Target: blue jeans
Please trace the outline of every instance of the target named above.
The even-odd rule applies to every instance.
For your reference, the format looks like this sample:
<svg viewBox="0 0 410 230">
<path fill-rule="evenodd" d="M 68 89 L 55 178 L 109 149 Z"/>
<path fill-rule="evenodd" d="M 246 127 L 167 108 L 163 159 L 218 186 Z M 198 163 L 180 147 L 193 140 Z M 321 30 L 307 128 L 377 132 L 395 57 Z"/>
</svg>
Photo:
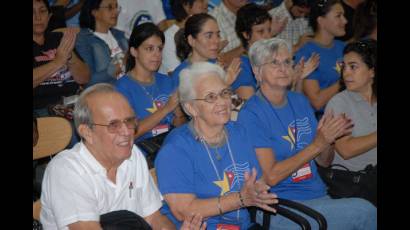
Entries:
<svg viewBox="0 0 410 230">
<path fill-rule="evenodd" d="M 373 230 L 377 229 L 377 211 L 376 207 L 366 200 L 358 198 L 353 198 L 331 199 L 328 195 L 320 198 L 303 201 L 297 201 L 321 213 L 327 219 L 327 225 L 329 230 Z M 271 216 L 270 230 L 283 229 L 300 229 L 299 225 L 284 217 L 279 215 Z M 319 228 L 317 222 L 313 219 L 295 210 L 293 210 L 308 220 L 313 230 Z M 257 216 L 257 222 L 262 224 L 262 219 L 263 217 L 262 212 L 258 211 Z"/>
</svg>

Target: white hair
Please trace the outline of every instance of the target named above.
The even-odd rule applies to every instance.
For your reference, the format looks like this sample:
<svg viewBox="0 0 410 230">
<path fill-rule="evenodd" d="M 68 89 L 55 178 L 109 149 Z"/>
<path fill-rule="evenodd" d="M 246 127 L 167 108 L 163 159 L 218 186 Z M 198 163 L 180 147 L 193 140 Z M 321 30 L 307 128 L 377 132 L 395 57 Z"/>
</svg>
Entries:
<svg viewBox="0 0 410 230">
<path fill-rule="evenodd" d="M 289 53 L 292 53 L 292 49 L 289 43 L 285 40 L 278 38 L 271 38 L 269 39 L 263 39 L 258 41 L 253 44 L 252 45 L 249 50 L 249 58 L 252 66 L 255 67 L 259 66 L 265 63 L 272 58 L 273 55 L 277 53 L 279 47 L 283 47 L 288 49 Z"/>
<path fill-rule="evenodd" d="M 178 89 L 179 95 L 179 99 L 183 110 L 189 115 L 191 114 L 187 111 L 185 107 L 185 103 L 191 100 L 196 98 L 197 93 L 196 90 L 197 83 L 202 79 L 211 76 L 208 74 L 213 74 L 220 78 L 224 82 L 226 83 L 227 77 L 225 72 L 219 65 L 207 62 L 197 62 L 188 67 L 184 69 L 180 72 L 179 79 L 180 79 Z"/>
<path fill-rule="evenodd" d="M 207 62 L 197 62 L 186 68 L 181 71 L 179 77 L 179 84 L 178 88 L 180 101 L 182 102 L 186 102 L 195 98 L 196 96 L 195 88 L 198 81 L 203 78 L 209 76 L 208 74 L 216 74 L 222 81 L 226 83 L 227 78 L 225 72 L 219 65 Z"/>
</svg>

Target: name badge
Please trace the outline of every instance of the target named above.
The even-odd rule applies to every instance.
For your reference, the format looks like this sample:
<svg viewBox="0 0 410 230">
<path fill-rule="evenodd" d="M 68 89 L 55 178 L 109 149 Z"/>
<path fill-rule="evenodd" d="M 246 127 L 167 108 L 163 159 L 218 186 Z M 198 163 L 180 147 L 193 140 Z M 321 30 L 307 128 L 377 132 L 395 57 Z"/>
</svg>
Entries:
<svg viewBox="0 0 410 230">
<path fill-rule="evenodd" d="M 312 177 L 311 167 L 310 167 L 309 163 L 306 163 L 306 164 L 301 167 L 303 168 L 301 168 L 296 172 L 292 174 L 292 181 L 295 182 L 299 182 L 308 179 Z"/>
<path fill-rule="evenodd" d="M 219 230 L 240 230 L 240 226 L 236 225 L 228 224 L 217 224 L 217 225 L 216 229 Z"/>
<path fill-rule="evenodd" d="M 169 131 L 169 125 L 165 124 L 161 124 L 157 126 L 152 129 L 152 135 L 155 136 L 166 132 Z"/>
</svg>

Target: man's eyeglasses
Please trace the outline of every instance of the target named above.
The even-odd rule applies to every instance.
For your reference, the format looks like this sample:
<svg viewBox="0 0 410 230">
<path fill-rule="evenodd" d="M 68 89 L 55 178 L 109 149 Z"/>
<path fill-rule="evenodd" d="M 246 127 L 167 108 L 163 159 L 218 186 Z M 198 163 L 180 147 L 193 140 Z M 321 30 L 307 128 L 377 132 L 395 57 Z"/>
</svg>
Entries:
<svg viewBox="0 0 410 230">
<path fill-rule="evenodd" d="M 112 121 L 108 124 L 107 125 L 103 124 L 98 124 L 94 123 L 91 125 L 103 126 L 107 127 L 108 132 L 113 133 L 118 133 L 122 127 L 123 122 L 124 123 L 128 129 L 132 129 L 136 130 L 138 124 L 135 116 L 124 119 L 124 120 L 120 121 L 122 120 L 114 120 Z"/>
<path fill-rule="evenodd" d="M 120 12 L 122 8 L 120 7 L 122 6 L 116 5 L 109 5 L 107 6 L 101 6 L 98 8 L 102 9 L 100 8 L 106 9 L 111 12 L 114 11 Z"/>
<path fill-rule="evenodd" d="M 260 65 L 261 66 L 269 64 L 271 65 L 276 69 L 280 68 L 282 65 L 286 68 L 292 68 L 294 63 L 293 60 L 289 59 L 287 59 L 283 61 L 282 62 L 276 59 L 273 60 Z"/>
<path fill-rule="evenodd" d="M 209 103 L 215 103 L 217 100 L 219 96 L 224 99 L 231 99 L 232 95 L 233 95 L 233 91 L 229 88 L 224 88 L 226 89 L 221 90 L 221 92 L 217 94 L 215 93 L 211 93 L 207 94 L 204 98 L 200 99 L 192 99 L 195 100 L 202 100 Z"/>
</svg>

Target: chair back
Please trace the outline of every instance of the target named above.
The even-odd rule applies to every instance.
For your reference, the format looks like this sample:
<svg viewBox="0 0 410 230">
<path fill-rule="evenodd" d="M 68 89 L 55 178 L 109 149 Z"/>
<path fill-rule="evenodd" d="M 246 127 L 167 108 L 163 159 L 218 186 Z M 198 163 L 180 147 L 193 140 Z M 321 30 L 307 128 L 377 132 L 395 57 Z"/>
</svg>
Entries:
<svg viewBox="0 0 410 230">
<path fill-rule="evenodd" d="M 33 148 L 33 160 L 36 160 L 45 157 L 53 155 L 64 149 L 70 142 L 72 135 L 72 128 L 70 123 L 67 119 L 60 117 L 41 117 L 37 118 L 38 138 L 38 142 Z"/>
</svg>

